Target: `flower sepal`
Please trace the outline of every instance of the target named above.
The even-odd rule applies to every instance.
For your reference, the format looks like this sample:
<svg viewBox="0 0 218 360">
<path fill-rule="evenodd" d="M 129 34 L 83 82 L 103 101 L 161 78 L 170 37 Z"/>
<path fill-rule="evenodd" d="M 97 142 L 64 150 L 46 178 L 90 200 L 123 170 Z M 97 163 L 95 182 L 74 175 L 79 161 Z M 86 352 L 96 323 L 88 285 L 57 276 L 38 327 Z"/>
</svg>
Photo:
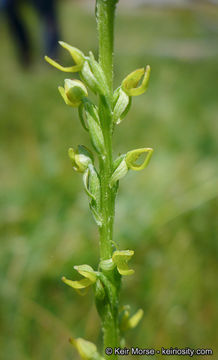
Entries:
<svg viewBox="0 0 218 360">
<path fill-rule="evenodd" d="M 69 52 L 75 63 L 75 65 L 68 67 L 63 66 L 58 63 L 47 56 L 45 56 L 45 60 L 51 65 L 59 70 L 63 71 L 64 72 L 77 72 L 81 70 L 83 66 L 85 59 L 85 57 L 83 53 L 78 49 L 70 45 L 65 42 L 61 41 L 59 41 L 59 44 L 65 49 Z"/>
<path fill-rule="evenodd" d="M 153 149 L 151 148 L 139 148 L 141 149 L 137 149 L 130 151 L 127 153 L 125 158 L 126 162 L 128 168 L 135 171 L 139 171 L 145 169 L 149 163 L 151 157 L 153 153 Z M 142 154 L 146 154 L 146 156 L 144 160 L 141 164 L 138 164 L 137 161 Z"/>
<path fill-rule="evenodd" d="M 125 93 L 129 96 L 137 96 L 143 94 L 147 89 L 150 76 L 150 67 L 148 64 L 145 69 L 143 68 L 138 69 L 129 74 L 123 81 L 121 85 L 121 87 Z M 139 86 L 139 82 L 142 80 L 141 84 Z"/>
</svg>

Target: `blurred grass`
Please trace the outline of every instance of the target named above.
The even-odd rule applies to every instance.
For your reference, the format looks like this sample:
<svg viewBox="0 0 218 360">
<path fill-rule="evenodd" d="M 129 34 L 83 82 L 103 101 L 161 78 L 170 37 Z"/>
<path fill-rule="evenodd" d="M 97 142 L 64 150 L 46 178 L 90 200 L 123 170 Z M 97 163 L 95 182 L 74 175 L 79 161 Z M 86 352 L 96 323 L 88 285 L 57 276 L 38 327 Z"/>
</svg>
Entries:
<svg viewBox="0 0 218 360">
<path fill-rule="evenodd" d="M 146 347 L 209 347 L 216 351 L 217 339 L 217 248 L 218 182 L 217 155 L 218 105 L 217 100 L 218 86 L 217 69 L 218 11 L 215 7 L 192 11 L 139 9 L 129 11 L 119 9 L 116 22 L 115 81 L 117 86 L 124 76 L 136 68 L 149 63 L 153 69 L 149 90 L 146 95 L 135 99 L 129 115 L 117 129 L 114 141 L 114 154 L 143 146 L 153 147 L 155 152 L 148 169 L 138 174 L 132 172 L 121 182 L 116 214 L 115 241 L 121 244 L 121 248 L 131 248 L 135 250 L 133 265 L 136 275 L 124 281 L 122 298 L 123 303 L 130 303 L 134 312 L 140 306 L 146 311 L 141 325 L 128 335 L 128 345 Z M 0 346 L 2 360 L 70 359 L 77 358 L 67 340 L 70 335 L 84 337 L 100 344 L 99 321 L 91 296 L 80 297 L 59 281 L 62 275 L 70 277 L 77 276 L 72 270 L 74 264 L 88 263 L 96 268 L 98 257 L 98 238 L 96 229 L 88 210 L 87 202 L 79 175 L 73 173 L 67 156 L 67 149 L 80 143 L 87 144 L 88 138 L 81 128 L 76 113 L 64 105 L 56 89 L 63 81 L 64 74 L 49 68 L 41 58 L 31 71 L 22 71 L 18 66 L 7 28 L 4 22 L 1 27 L 0 90 L 1 95 L 0 110 L 0 167 L 1 175 L 0 208 L 1 249 L 0 258 L 1 279 Z M 60 5 L 60 17 L 63 30 L 62 38 L 86 52 L 91 49 L 97 50 L 96 28 L 93 14 L 73 3 L 67 2 Z M 32 36 L 36 39 L 36 21 L 32 22 Z M 70 60 L 63 54 L 65 63 Z M 169 360 L 180 358 L 168 356 Z"/>
</svg>

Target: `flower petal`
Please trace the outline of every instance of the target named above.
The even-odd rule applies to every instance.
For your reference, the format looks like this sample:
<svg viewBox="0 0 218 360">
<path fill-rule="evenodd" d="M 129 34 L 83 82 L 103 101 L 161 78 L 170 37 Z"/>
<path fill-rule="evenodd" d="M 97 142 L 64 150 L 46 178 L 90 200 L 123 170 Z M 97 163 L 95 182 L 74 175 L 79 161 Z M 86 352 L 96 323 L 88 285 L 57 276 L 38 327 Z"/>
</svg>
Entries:
<svg viewBox="0 0 218 360">
<path fill-rule="evenodd" d="M 83 279 L 78 281 L 74 281 L 70 280 L 65 277 L 62 277 L 62 281 L 66 284 L 75 289 L 83 289 L 91 285 L 92 285 L 92 281 L 88 279 Z"/>
</svg>

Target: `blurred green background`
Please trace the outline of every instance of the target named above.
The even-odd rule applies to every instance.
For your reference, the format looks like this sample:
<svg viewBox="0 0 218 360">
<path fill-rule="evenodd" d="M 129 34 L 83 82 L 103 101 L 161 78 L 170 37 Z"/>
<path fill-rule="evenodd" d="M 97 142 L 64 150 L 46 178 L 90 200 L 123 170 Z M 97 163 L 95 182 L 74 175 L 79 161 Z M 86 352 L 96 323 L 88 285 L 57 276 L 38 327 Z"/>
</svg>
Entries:
<svg viewBox="0 0 218 360">
<path fill-rule="evenodd" d="M 135 275 L 123 281 L 122 304 L 130 304 L 133 312 L 142 307 L 146 313 L 139 326 L 127 334 L 127 345 L 153 348 L 170 347 L 213 348 L 215 356 L 192 357 L 206 359 L 216 358 L 218 313 L 217 264 L 218 171 L 217 164 L 218 142 L 218 8 L 214 6 L 200 6 L 183 9 L 119 6 L 116 20 L 115 63 L 115 85 L 136 68 L 150 64 L 152 69 L 149 91 L 144 95 L 134 99 L 132 108 L 126 119 L 117 127 L 114 139 L 114 155 L 139 147 L 147 146 L 155 149 L 150 165 L 145 171 L 129 173 L 121 182 L 116 210 L 115 239 L 122 249 L 134 249 L 135 255 L 132 264 L 135 270 Z M 20 68 L 6 22 L 1 17 L 0 100 L 0 166 L 1 178 L 0 201 L 0 222 L 1 236 L 0 267 L 1 271 L 0 346 L 2 360 L 60 360 L 77 359 L 77 354 L 68 342 L 68 336 L 83 337 L 101 346 L 100 324 L 91 294 L 82 298 L 61 282 L 61 276 L 77 277 L 72 265 L 87 263 L 96 268 L 99 254 L 97 229 L 89 212 L 80 174 L 73 173 L 67 154 L 68 147 L 89 143 L 88 137 L 81 127 L 76 112 L 64 104 L 57 90 L 66 76 L 43 62 L 36 30 L 38 21 L 31 9 L 25 9 L 36 54 L 35 64 L 27 72 Z M 97 40 L 94 7 L 87 3 L 67 1 L 59 3 L 59 14 L 63 40 L 79 48 L 86 53 L 91 49 L 97 54 Z M 71 63 L 67 55 L 61 51 L 61 63 Z M 182 358 L 168 355 L 169 360 Z"/>
</svg>

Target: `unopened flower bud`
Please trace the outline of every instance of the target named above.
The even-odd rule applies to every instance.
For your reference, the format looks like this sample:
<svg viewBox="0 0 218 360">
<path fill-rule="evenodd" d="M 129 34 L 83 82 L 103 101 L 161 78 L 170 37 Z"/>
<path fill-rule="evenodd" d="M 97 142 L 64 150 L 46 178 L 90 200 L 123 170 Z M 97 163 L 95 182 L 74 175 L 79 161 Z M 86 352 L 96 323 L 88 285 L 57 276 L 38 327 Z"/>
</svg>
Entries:
<svg viewBox="0 0 218 360">
<path fill-rule="evenodd" d="M 88 166 L 94 161 L 92 153 L 84 146 L 79 144 L 77 152 L 76 150 L 75 152 L 73 148 L 69 148 L 68 153 L 69 156 L 72 162 L 74 170 L 79 172 L 84 173 Z"/>
<path fill-rule="evenodd" d="M 120 88 L 119 88 L 115 91 L 114 96 L 114 100 L 113 119 L 114 123 L 119 124 L 129 111 L 131 104 L 131 97 L 128 96 L 125 91 L 124 91 Z"/>
<path fill-rule="evenodd" d="M 83 98 L 87 97 L 89 95 L 85 86 L 80 80 L 76 80 L 66 79 L 64 85 L 64 87 L 58 87 L 58 89 L 64 100 L 67 105 L 74 107 L 78 107 L 81 103 Z"/>
</svg>

